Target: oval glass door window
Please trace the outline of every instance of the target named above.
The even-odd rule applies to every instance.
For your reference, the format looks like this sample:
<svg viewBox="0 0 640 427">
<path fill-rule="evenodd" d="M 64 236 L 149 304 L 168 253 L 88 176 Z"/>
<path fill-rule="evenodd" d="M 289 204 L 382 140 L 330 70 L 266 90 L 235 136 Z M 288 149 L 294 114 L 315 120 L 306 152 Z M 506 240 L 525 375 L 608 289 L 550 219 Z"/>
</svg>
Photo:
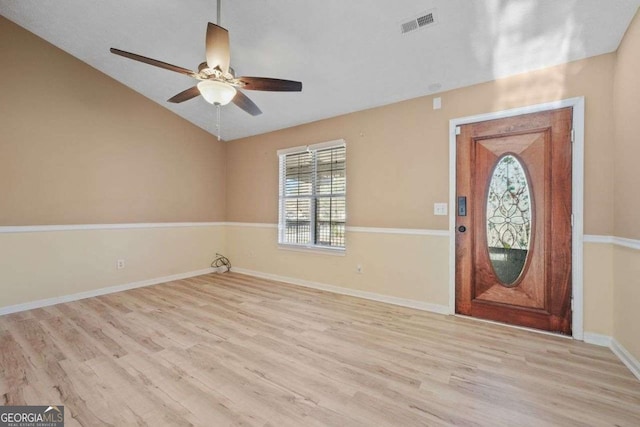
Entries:
<svg viewBox="0 0 640 427">
<path fill-rule="evenodd" d="M 487 222 L 486 226 L 489 257 L 495 273 L 503 285 L 510 287 L 515 286 L 525 267 L 528 253 L 530 249 L 532 216 L 530 190 L 524 167 L 514 155 L 505 155 L 497 163 L 490 179 L 486 205 L 486 214 Z"/>
</svg>

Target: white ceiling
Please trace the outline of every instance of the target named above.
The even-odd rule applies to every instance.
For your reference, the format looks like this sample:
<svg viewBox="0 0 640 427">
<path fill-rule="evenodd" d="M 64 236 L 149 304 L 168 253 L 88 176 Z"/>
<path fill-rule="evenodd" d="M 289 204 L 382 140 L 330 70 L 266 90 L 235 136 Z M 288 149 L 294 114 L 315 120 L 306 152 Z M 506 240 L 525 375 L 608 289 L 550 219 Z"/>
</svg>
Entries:
<svg viewBox="0 0 640 427">
<path fill-rule="evenodd" d="M 222 138 L 231 140 L 486 81 L 616 50 L 624 33 L 640 4 L 640 0 L 354 0 L 222 0 L 221 25 L 230 31 L 231 61 L 237 75 L 272 77 L 303 81 L 303 93 L 245 92 L 263 111 L 262 116 L 252 117 L 233 105 L 222 107 Z M 189 77 L 109 54 L 109 48 L 114 47 L 191 69 L 204 61 L 204 43 L 207 21 L 216 22 L 216 0 L 0 0 L 0 11 L 2 15 L 206 130 L 215 134 L 215 109 L 199 97 L 181 104 L 170 104 L 165 100 L 196 83 Z M 437 24 L 403 35 L 399 24 L 426 11 L 435 11 Z"/>
</svg>

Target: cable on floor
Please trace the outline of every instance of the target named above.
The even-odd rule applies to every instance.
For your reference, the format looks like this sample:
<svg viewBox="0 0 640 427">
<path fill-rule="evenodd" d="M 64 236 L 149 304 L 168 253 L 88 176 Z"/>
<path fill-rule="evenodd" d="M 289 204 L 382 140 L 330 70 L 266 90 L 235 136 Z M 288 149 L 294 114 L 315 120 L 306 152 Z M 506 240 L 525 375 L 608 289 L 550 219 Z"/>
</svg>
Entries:
<svg viewBox="0 0 640 427">
<path fill-rule="evenodd" d="M 219 272 L 226 272 L 231 270 L 231 264 L 228 258 L 223 255 L 216 253 L 216 257 L 211 264 L 211 267 L 219 269 Z M 219 268 L 224 267 L 227 269 L 221 269 Z"/>
</svg>

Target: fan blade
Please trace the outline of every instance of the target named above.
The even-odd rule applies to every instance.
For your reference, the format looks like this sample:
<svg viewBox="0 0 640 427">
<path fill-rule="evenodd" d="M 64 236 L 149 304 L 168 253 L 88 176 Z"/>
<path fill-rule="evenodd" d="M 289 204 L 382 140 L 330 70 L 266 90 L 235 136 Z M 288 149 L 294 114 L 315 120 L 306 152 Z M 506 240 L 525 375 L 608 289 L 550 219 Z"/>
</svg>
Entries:
<svg viewBox="0 0 640 427">
<path fill-rule="evenodd" d="M 113 48 L 111 48 L 110 52 L 121 56 L 141 62 L 158 67 L 172 71 L 191 76 L 195 74 L 193 71 L 157 60 L 149 58 L 136 54 L 128 52 Z"/>
<path fill-rule="evenodd" d="M 214 69 L 217 67 L 224 73 L 228 73 L 230 62 L 229 35 L 227 30 L 213 23 L 208 23 L 206 37 L 206 61 L 209 68 Z"/>
<path fill-rule="evenodd" d="M 194 86 L 179 93 L 168 100 L 168 102 L 176 103 L 180 103 L 191 99 L 199 95 L 200 95 L 200 91 L 199 91 L 197 86 Z"/>
<path fill-rule="evenodd" d="M 256 116 L 262 114 L 262 112 L 255 103 L 239 90 L 238 89 L 236 94 L 232 100 L 233 103 L 245 111 L 253 116 Z"/>
<path fill-rule="evenodd" d="M 302 91 L 302 83 L 297 81 L 285 80 L 271 78 L 255 77 L 240 77 L 237 79 L 244 83 L 243 89 L 265 91 L 288 91 L 297 92 Z"/>
</svg>

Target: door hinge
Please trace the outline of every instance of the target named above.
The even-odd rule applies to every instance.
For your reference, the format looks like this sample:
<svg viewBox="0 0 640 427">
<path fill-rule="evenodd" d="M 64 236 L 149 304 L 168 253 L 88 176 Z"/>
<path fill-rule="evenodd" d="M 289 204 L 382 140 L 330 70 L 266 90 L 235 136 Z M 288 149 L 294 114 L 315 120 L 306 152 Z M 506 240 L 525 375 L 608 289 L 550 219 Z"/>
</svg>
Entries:
<svg viewBox="0 0 640 427">
<path fill-rule="evenodd" d="M 571 214 L 571 227 L 575 226 L 574 225 L 574 214 Z"/>
<path fill-rule="evenodd" d="M 456 126 L 455 130 L 455 134 L 458 135 L 462 134 L 461 133 L 461 128 L 460 126 Z"/>
<path fill-rule="evenodd" d="M 574 309 L 574 300 L 572 296 L 570 303 L 571 307 L 572 312 Z"/>
<path fill-rule="evenodd" d="M 575 141 L 575 130 L 573 129 L 571 129 L 571 135 L 570 133 L 571 138 L 571 142 L 574 143 Z"/>
</svg>

